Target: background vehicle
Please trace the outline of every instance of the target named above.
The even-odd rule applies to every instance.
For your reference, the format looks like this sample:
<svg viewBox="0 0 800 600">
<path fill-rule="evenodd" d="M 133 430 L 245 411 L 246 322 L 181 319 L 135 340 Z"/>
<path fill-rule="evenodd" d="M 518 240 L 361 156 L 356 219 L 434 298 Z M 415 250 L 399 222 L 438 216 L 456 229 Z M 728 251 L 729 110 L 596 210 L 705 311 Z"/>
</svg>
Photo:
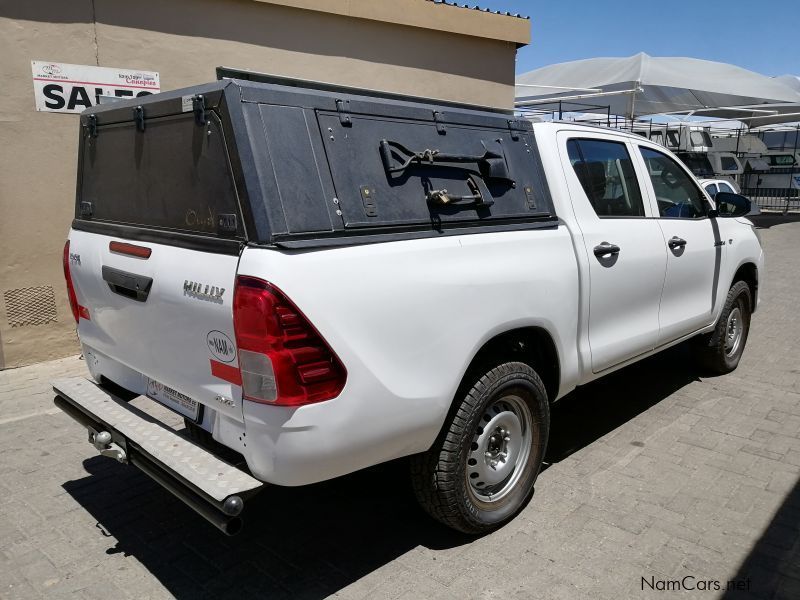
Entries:
<svg viewBox="0 0 800 600">
<path fill-rule="evenodd" d="M 740 191 L 736 183 L 725 179 L 700 179 L 699 182 L 712 199 L 715 199 L 718 192 L 736 194 L 740 194 Z M 747 214 L 747 216 L 752 216 L 761 214 L 759 206 L 752 201 L 750 210 Z"/>
<path fill-rule="evenodd" d="M 733 152 L 711 151 L 706 153 L 713 172 L 716 177 L 724 179 L 735 185 L 736 178 L 744 172 L 744 168 L 739 158 Z"/>
<path fill-rule="evenodd" d="M 230 80 L 90 109 L 82 117 L 76 216 L 64 254 L 65 274 L 82 345 L 94 383 L 72 380 L 56 382 L 57 403 L 88 428 L 100 452 L 138 465 L 224 531 L 237 530 L 244 501 L 264 482 L 292 486 L 317 482 L 398 457 L 409 456 L 415 492 L 427 512 L 455 529 L 472 533 L 490 531 L 514 516 L 530 499 L 548 441 L 550 404 L 576 387 L 680 342 L 693 338 L 698 359 L 718 374 L 736 369 L 745 345 L 752 311 L 756 309 L 763 254 L 750 222 L 740 218 L 749 208 L 747 199 L 728 193 L 718 209 L 684 165 L 664 148 L 633 134 L 566 123 L 528 123 L 506 113 L 265 77 L 266 82 Z M 157 427 L 108 390 L 111 381 L 124 397 L 145 394 L 184 415 L 198 446 Z M 211 439 L 241 456 L 248 473 L 219 462 Z"/>
</svg>

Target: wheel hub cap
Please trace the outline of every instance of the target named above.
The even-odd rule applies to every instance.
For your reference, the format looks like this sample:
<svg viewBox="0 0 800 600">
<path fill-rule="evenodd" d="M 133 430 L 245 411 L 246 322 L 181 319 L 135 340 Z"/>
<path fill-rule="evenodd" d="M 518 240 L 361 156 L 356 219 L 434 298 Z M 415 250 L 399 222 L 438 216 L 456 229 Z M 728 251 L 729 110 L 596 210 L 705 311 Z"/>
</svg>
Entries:
<svg viewBox="0 0 800 600">
<path fill-rule="evenodd" d="M 520 449 L 521 433 L 521 426 L 518 418 L 513 412 L 505 411 L 494 416 L 484 429 L 484 433 L 478 436 L 479 449 L 483 449 L 483 460 L 478 460 L 479 472 L 485 485 L 493 485 L 505 479 L 513 469 Z"/>
<path fill-rule="evenodd" d="M 483 502 L 490 502 L 498 500 L 513 488 L 527 462 L 531 440 L 531 421 L 529 409 L 520 398 L 510 396 L 499 400 L 488 407 L 474 435 L 467 462 L 467 480 L 474 495 Z"/>
<path fill-rule="evenodd" d="M 743 330 L 741 310 L 737 307 L 732 310 L 729 315 L 726 323 L 725 346 L 725 351 L 728 356 L 733 355 L 738 349 L 741 342 Z"/>
</svg>

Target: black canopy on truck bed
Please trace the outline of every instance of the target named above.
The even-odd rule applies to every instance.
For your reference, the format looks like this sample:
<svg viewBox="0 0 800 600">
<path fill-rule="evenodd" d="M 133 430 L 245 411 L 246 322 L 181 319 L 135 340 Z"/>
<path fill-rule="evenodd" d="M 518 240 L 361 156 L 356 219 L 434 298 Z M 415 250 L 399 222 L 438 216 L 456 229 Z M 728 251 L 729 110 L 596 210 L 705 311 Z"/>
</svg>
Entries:
<svg viewBox="0 0 800 600">
<path fill-rule="evenodd" d="M 82 113 L 75 228 L 235 254 L 242 243 L 302 247 L 359 243 L 482 231 L 555 226 L 556 219 L 529 122 L 503 112 L 337 87 L 268 77 L 268 82 L 232 79 L 94 107 Z"/>
</svg>

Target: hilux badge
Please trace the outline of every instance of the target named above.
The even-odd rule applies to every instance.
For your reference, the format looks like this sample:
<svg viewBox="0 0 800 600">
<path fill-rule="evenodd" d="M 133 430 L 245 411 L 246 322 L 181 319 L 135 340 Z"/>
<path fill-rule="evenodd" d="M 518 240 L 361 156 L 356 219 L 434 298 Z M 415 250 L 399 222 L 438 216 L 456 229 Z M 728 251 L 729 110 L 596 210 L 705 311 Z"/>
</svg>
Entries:
<svg viewBox="0 0 800 600">
<path fill-rule="evenodd" d="M 226 288 L 221 288 L 187 280 L 186 279 L 183 286 L 184 294 L 203 299 L 207 299 L 215 301 L 221 301 Z"/>
</svg>

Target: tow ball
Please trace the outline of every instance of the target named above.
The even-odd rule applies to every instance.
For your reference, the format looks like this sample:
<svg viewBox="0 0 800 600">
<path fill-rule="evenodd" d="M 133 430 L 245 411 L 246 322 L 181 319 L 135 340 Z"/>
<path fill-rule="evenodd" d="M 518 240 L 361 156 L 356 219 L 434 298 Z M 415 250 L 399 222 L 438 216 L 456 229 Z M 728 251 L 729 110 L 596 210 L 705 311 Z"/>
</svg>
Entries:
<svg viewBox="0 0 800 600">
<path fill-rule="evenodd" d="M 102 456 L 106 456 L 114 459 L 121 463 L 127 463 L 127 456 L 125 450 L 117 444 L 112 441 L 111 433 L 104 431 L 97 432 L 90 428 L 89 431 L 89 442 L 99 451 Z"/>
</svg>

